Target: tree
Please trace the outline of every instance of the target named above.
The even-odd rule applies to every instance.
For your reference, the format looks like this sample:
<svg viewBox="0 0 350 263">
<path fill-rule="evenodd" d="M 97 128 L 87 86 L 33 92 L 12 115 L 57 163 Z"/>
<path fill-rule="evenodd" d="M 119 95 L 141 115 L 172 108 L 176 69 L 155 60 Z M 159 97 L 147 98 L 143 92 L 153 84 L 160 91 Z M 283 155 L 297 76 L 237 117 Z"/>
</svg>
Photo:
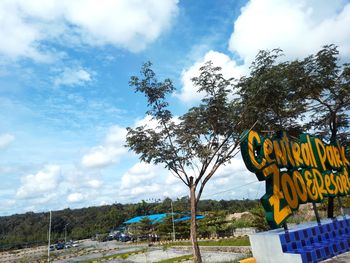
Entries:
<svg viewBox="0 0 350 263">
<path fill-rule="evenodd" d="M 286 130 L 290 134 L 297 135 L 304 130 L 300 122 L 304 115 L 307 103 L 301 94 L 305 80 L 304 67 L 299 61 L 285 62 L 279 62 L 283 54 L 281 49 L 275 49 L 271 51 L 262 50 L 258 53 L 250 68 L 251 71 L 249 76 L 242 77 L 238 82 L 237 86 L 239 90 L 240 101 L 245 110 L 242 115 L 242 121 L 247 128 L 257 120 L 259 120 L 254 129 L 271 132 L 282 130 Z"/>
<path fill-rule="evenodd" d="M 312 128 L 316 134 L 320 136 L 330 143 L 336 143 L 337 140 L 345 145 L 349 145 L 349 138 L 350 134 L 349 127 L 350 93 L 350 64 L 339 65 L 339 51 L 335 45 L 327 45 L 315 55 L 310 56 L 303 61 L 305 72 L 308 79 L 304 86 L 305 98 L 309 99 L 309 110 L 311 114 L 311 120 L 307 125 L 308 128 Z M 329 218 L 333 218 L 334 214 L 334 197 L 329 197 L 327 214 Z"/>
<path fill-rule="evenodd" d="M 157 233 L 161 238 L 166 239 L 171 239 L 173 230 L 172 218 L 171 215 L 169 215 L 165 217 L 162 222 L 160 222 L 157 226 Z"/>
<path fill-rule="evenodd" d="M 148 217 L 144 217 L 141 221 L 136 224 L 135 223 L 134 229 L 135 227 L 135 234 L 139 236 L 148 236 L 151 232 L 153 227 L 152 222 Z"/>
<path fill-rule="evenodd" d="M 337 47 L 333 45 L 326 45 L 316 55 L 312 55 L 300 60 L 280 62 L 280 58 L 283 54 L 280 49 L 269 51 L 260 51 L 251 67 L 250 76 L 241 78 L 237 85 L 241 99 L 241 103 L 248 108 L 242 116 L 243 122 L 247 124 L 259 120 L 256 129 L 263 131 L 275 132 L 283 130 L 296 137 L 304 131 L 314 134 L 331 143 L 335 143 L 336 139 L 346 146 L 349 154 L 350 139 L 349 122 L 350 98 L 350 64 L 339 65 L 339 53 Z M 328 217 L 333 218 L 334 197 L 329 197 Z M 302 123 L 301 121 L 305 116 L 309 117 Z"/>
<path fill-rule="evenodd" d="M 259 205 L 249 211 L 253 214 L 252 226 L 256 228 L 261 231 L 271 230 L 270 229 L 270 227 L 266 219 L 265 215 L 264 210 L 261 204 L 259 204 Z"/>
<path fill-rule="evenodd" d="M 221 166 L 227 164 L 234 155 L 239 143 L 239 131 L 236 124 L 239 123 L 239 106 L 236 100 L 229 98 L 229 94 L 234 92 L 233 79 L 225 79 L 221 73 L 219 67 L 214 67 L 210 62 L 201 67 L 199 77 L 192 79 L 194 86 L 198 88 L 198 91 L 206 94 L 199 105 L 190 109 L 176 120 L 168 107 L 166 96 L 174 92 L 175 88 L 170 80 L 158 81 L 154 72 L 151 68 L 151 62 L 144 64 L 141 70 L 142 79 L 136 76 L 131 77 L 130 84 L 139 92 L 143 93 L 147 99 L 149 109 L 147 113 L 157 125 L 153 128 L 146 125 L 127 129 L 127 146 L 133 151 L 139 154 L 140 160 L 144 162 L 164 165 L 169 170 L 188 187 L 190 194 L 191 220 L 190 232 L 194 258 L 195 262 L 202 262 L 197 239 L 197 227 L 196 220 L 197 206 L 205 186 L 219 168 Z"/>
</svg>

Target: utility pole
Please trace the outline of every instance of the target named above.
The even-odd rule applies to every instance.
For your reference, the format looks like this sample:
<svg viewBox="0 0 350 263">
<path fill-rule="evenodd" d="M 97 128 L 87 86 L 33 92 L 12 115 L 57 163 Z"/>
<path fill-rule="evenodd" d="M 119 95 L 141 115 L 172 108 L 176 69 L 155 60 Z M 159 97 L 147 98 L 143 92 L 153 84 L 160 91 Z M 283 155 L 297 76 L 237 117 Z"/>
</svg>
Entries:
<svg viewBox="0 0 350 263">
<path fill-rule="evenodd" d="M 171 202 L 171 210 L 172 214 L 171 212 L 172 216 L 172 221 L 173 233 L 172 237 L 173 235 L 173 241 L 175 241 L 175 232 L 174 219 L 173 204 L 172 199 Z"/>
<path fill-rule="evenodd" d="M 67 226 L 70 224 L 68 223 L 66 224 L 65 225 L 65 245 L 67 242 Z"/>
<path fill-rule="evenodd" d="M 51 225 L 52 215 L 52 211 L 50 210 L 49 224 L 48 239 L 48 262 L 50 262 L 50 246 L 51 230 Z"/>
</svg>

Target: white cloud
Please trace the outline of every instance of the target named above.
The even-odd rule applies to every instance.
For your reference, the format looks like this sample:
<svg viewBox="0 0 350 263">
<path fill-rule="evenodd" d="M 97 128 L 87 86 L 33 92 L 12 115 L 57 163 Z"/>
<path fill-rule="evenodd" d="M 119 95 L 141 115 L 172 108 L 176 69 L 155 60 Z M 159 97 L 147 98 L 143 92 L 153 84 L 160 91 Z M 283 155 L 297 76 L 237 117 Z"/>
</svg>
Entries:
<svg viewBox="0 0 350 263">
<path fill-rule="evenodd" d="M 56 189 L 59 185 L 61 181 L 61 170 L 60 166 L 56 165 L 47 165 L 41 170 L 35 174 L 30 174 L 21 178 L 22 184 L 17 191 L 16 196 L 19 198 L 32 198 L 40 196 L 44 194 L 47 194 Z"/>
<path fill-rule="evenodd" d="M 1 134 L 0 137 L 0 149 L 6 148 L 7 147 L 15 140 L 15 136 L 11 134 Z"/>
<path fill-rule="evenodd" d="M 80 86 L 86 84 L 86 83 L 91 81 L 92 79 L 91 73 L 86 70 L 87 69 L 79 68 L 64 68 L 60 74 L 54 80 L 54 86 Z"/>
<path fill-rule="evenodd" d="M 2 40 L 0 43 L 0 54 L 4 54 L 10 57 L 14 57 L 21 56 L 33 58 L 37 60 L 45 60 L 45 55 L 40 52 L 37 41 L 42 38 L 39 28 L 33 25 L 25 23 L 21 11 L 18 6 L 21 3 L 14 1 L 1 1 L 0 4 L 0 37 Z"/>
<path fill-rule="evenodd" d="M 176 95 L 180 100 L 186 103 L 190 103 L 198 101 L 204 96 L 202 92 L 198 94 L 197 90 L 198 88 L 193 86 L 191 79 L 200 75 L 200 67 L 202 67 L 205 62 L 212 61 L 214 66 L 218 66 L 222 68 L 221 72 L 225 78 L 229 78 L 233 77 L 236 78 L 240 77 L 244 70 L 244 68 L 237 65 L 235 61 L 225 54 L 215 51 L 211 50 L 205 54 L 203 58 L 198 61 L 188 69 L 183 71 L 181 77 L 182 85 L 183 85 L 182 89 L 180 93 Z"/>
<path fill-rule="evenodd" d="M 30 204 L 31 204 L 33 208 L 32 210 L 37 210 L 36 208 L 40 207 L 40 206 L 48 204 L 48 203 L 57 201 L 57 198 L 63 198 L 56 192 L 49 192 L 39 196 L 37 196 L 37 197 L 30 200 Z"/>
<path fill-rule="evenodd" d="M 29 1 L 23 0 L 5 0 L 0 2 L 0 53 L 13 58 L 22 57 L 31 58 L 40 61 L 48 60 L 50 54 L 45 49 L 45 42 L 59 42 L 71 45 L 87 44 L 92 46 L 111 45 L 124 48 L 131 51 L 139 51 L 158 38 L 163 31 L 167 29 L 178 12 L 178 0 L 136 0 L 132 1 L 126 0 L 111 0 L 102 2 L 97 0 L 33 0 Z"/>
<path fill-rule="evenodd" d="M 284 1 L 274 0 L 251 0 L 242 9 L 240 15 L 234 24 L 234 31 L 231 36 L 229 44 L 229 48 L 232 52 L 236 52 L 248 65 L 252 61 L 259 50 L 278 48 L 283 48 L 288 58 L 303 57 L 319 50 L 323 45 L 333 43 L 338 45 L 342 56 L 350 57 L 350 33 L 349 29 L 350 19 L 350 4 L 342 0 L 332 1 L 322 0 L 324 1 L 288 0 Z"/>
<path fill-rule="evenodd" d="M 171 175 L 169 171 L 160 165 L 155 165 L 143 163 L 136 163 L 122 176 L 120 185 L 118 193 L 118 200 L 122 200 L 124 202 L 137 202 L 143 199 L 157 198 L 168 197 L 174 197 L 172 198 L 180 197 L 186 194 L 188 190 L 186 186 L 178 179 Z M 174 178 L 176 180 L 171 180 Z"/>
<path fill-rule="evenodd" d="M 122 177 L 119 189 L 116 193 L 117 200 L 124 202 L 137 202 L 143 199 L 168 197 L 177 198 L 188 195 L 189 193 L 188 187 L 181 181 L 173 175 L 166 169 L 160 165 L 153 165 L 142 163 L 137 163 L 128 170 Z M 204 189 L 202 199 L 230 199 L 255 198 L 260 198 L 264 192 L 264 182 L 259 183 L 255 175 L 247 170 L 243 161 L 238 154 L 229 164 L 220 167 L 213 177 L 209 180 Z"/>
<path fill-rule="evenodd" d="M 102 184 L 102 183 L 101 181 L 96 179 L 91 179 L 93 180 L 89 180 L 87 183 L 88 186 L 92 188 L 100 188 Z"/>
<path fill-rule="evenodd" d="M 150 164 L 144 163 L 136 163 L 134 166 L 129 169 L 129 171 L 124 174 L 121 179 L 121 188 L 126 189 L 131 189 L 141 185 L 143 186 L 152 181 L 156 176 L 156 167 Z M 161 174 L 158 170 L 158 175 Z M 159 169 L 162 170 L 162 168 Z"/>
<path fill-rule="evenodd" d="M 151 195 L 156 194 L 158 195 L 161 194 L 162 186 L 161 184 L 153 183 L 151 184 L 142 186 L 138 186 L 134 187 L 130 190 L 130 195 L 133 196 L 143 196 L 144 198 Z"/>
<path fill-rule="evenodd" d="M 16 205 L 16 201 L 12 199 L 5 199 L 3 197 L 0 203 L 0 209 L 2 212 L 2 216 L 4 216 L 9 215 L 13 213 L 12 210 L 15 205 Z"/>
<path fill-rule="evenodd" d="M 89 152 L 82 157 L 81 163 L 83 167 L 88 168 L 100 168 L 108 166 L 117 162 L 128 150 L 124 147 L 126 135 L 126 129 L 118 126 L 114 126 L 110 128 L 110 129 L 103 144 L 92 148 Z"/>
<path fill-rule="evenodd" d="M 78 167 L 51 165 L 47 165 L 36 173 L 27 175 L 21 178 L 21 184 L 17 191 L 8 193 L 7 196 L 13 196 L 12 201 L 16 206 L 3 208 L 8 210 L 24 212 L 23 210 L 42 211 L 50 207 L 50 209 L 62 209 L 67 207 L 67 201 L 70 207 L 78 207 L 82 205 L 97 205 L 101 198 L 113 203 L 115 199 L 115 192 L 107 191 L 109 186 L 103 183 L 101 172 L 83 170 Z"/>
<path fill-rule="evenodd" d="M 70 203 L 80 202 L 80 201 L 84 200 L 84 195 L 81 193 L 72 193 L 68 195 L 67 200 Z"/>
<path fill-rule="evenodd" d="M 261 188 L 261 183 L 257 180 L 256 175 L 252 173 L 247 170 L 245 165 L 239 153 L 235 158 L 233 158 L 229 164 L 220 167 L 216 173 L 207 184 L 203 193 L 202 199 L 231 199 L 254 198 L 259 198 L 263 195 L 265 182 Z M 252 191 L 249 189 L 254 189 L 255 196 L 254 194 L 248 194 Z"/>
<path fill-rule="evenodd" d="M 137 127 L 142 126 L 146 126 L 152 129 L 157 129 L 155 128 L 159 125 L 157 121 L 153 119 L 151 115 L 145 115 L 143 119 L 139 119 L 136 121 L 134 126 Z"/>
<path fill-rule="evenodd" d="M 241 13 L 234 23 L 234 30 L 229 41 L 229 50 L 239 56 L 244 63 L 238 65 L 235 61 L 225 54 L 212 50 L 208 52 L 200 59 L 190 67 L 182 72 L 181 78 L 183 86 L 181 92 L 176 96 L 182 101 L 190 104 L 200 100 L 204 94 L 197 93 L 191 82 L 192 77 L 198 76 L 200 67 L 205 61 L 212 60 L 214 64 L 222 67 L 224 76 L 229 77 L 238 77 L 242 74 L 246 74 L 251 63 L 254 59 L 259 50 L 281 48 L 285 51 L 286 59 L 302 58 L 316 52 L 321 49 L 323 45 L 330 44 L 338 44 L 341 57 L 350 58 L 350 32 L 347 27 L 350 23 L 350 4 L 342 0 L 329 1 L 325 0 L 313 0 L 309 1 L 303 0 L 288 0 L 284 1 L 274 0 L 251 0 L 241 9 Z"/>
</svg>

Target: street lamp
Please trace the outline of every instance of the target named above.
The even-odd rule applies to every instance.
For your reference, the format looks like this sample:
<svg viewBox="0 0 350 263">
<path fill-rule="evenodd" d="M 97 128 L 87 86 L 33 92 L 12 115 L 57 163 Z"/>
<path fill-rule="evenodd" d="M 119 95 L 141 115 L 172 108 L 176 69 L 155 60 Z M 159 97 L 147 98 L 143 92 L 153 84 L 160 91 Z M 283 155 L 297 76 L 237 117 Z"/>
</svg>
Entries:
<svg viewBox="0 0 350 263">
<path fill-rule="evenodd" d="M 175 241 L 175 232 L 174 219 L 173 204 L 172 199 L 171 201 L 171 205 L 172 219 L 173 234 L 172 237 L 173 235 L 173 241 Z"/>
<path fill-rule="evenodd" d="M 66 224 L 65 225 L 65 245 L 67 242 L 67 226 L 70 224 L 68 223 Z"/>
<path fill-rule="evenodd" d="M 48 262 L 50 262 L 50 249 L 51 229 L 52 213 L 50 209 L 49 216 L 49 223 L 48 238 L 48 252 L 47 250 L 48 256 Z"/>
</svg>

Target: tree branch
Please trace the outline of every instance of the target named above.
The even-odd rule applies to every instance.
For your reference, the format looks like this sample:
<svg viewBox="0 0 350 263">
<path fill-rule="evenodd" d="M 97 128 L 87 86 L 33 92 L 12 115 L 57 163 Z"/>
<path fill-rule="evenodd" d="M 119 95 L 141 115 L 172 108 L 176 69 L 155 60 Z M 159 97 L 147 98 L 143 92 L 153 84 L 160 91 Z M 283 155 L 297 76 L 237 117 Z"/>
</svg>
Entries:
<svg viewBox="0 0 350 263">
<path fill-rule="evenodd" d="M 182 171 L 185 176 L 187 182 L 186 185 L 189 185 L 190 183 L 189 179 L 181 162 L 180 158 L 177 153 L 173 144 L 173 142 L 171 138 L 170 132 L 165 122 L 161 120 L 161 124 L 162 124 L 166 132 L 167 139 L 168 139 L 172 150 L 174 153 L 176 157 L 175 163 L 176 162 L 178 162 L 178 164 Z M 158 101 L 155 102 L 158 112 L 160 112 L 161 108 L 161 107 L 158 102 Z"/>
<path fill-rule="evenodd" d="M 208 167 L 212 161 L 226 142 L 227 142 L 233 133 L 233 131 L 231 131 L 222 142 L 219 146 L 214 152 L 211 157 L 206 159 L 206 161 L 205 166 L 202 166 L 202 168 L 204 168 L 201 172 L 197 179 L 196 178 L 195 184 L 197 185 L 201 179 L 204 175 Z"/>
</svg>

